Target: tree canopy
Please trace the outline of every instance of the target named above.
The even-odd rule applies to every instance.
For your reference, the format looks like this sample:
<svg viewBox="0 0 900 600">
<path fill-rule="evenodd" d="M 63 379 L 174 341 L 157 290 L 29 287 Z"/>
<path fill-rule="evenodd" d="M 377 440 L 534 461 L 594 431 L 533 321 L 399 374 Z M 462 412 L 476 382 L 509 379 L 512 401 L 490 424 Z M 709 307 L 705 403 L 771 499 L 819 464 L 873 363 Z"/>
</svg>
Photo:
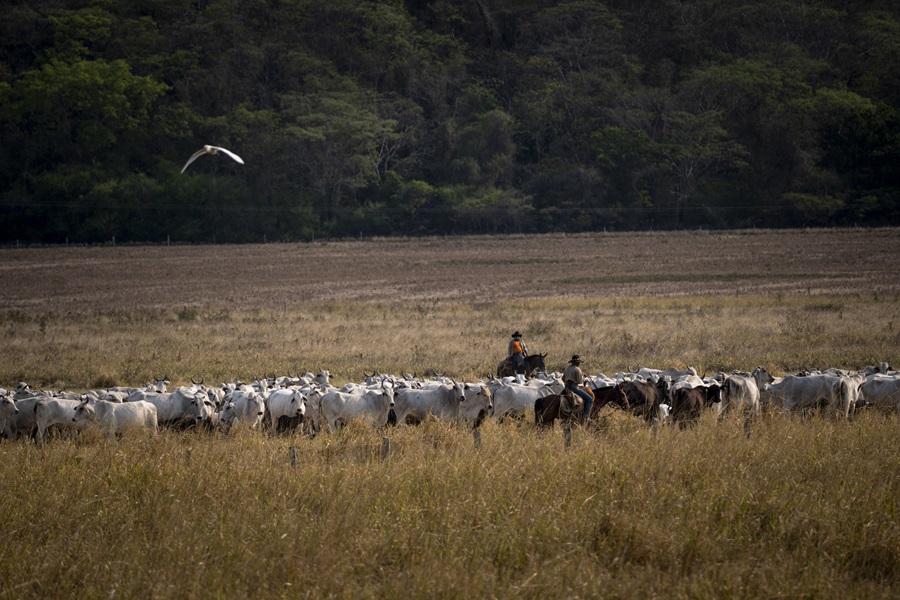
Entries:
<svg viewBox="0 0 900 600">
<path fill-rule="evenodd" d="M 70 242 L 134 241 L 249 242 L 342 236 L 665 228 L 900 224 L 900 6 L 895 2 L 748 0 L 568 0 L 330 0 L 13 0 L 0 6 L 0 241 Z M 241 155 L 247 164 L 207 156 L 180 174 L 185 159 L 204 144 L 222 145 Z"/>
</svg>

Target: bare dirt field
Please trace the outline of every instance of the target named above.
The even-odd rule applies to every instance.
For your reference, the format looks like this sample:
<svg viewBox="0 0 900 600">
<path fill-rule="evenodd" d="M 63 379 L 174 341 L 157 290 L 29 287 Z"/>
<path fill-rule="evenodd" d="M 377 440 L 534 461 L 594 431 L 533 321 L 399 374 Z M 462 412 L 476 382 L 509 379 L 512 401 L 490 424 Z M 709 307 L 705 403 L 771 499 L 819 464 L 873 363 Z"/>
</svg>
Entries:
<svg viewBox="0 0 900 600">
<path fill-rule="evenodd" d="M 294 305 L 321 300 L 402 302 L 483 301 L 552 298 L 592 298 L 729 294 L 745 295 L 844 294 L 865 291 L 896 292 L 900 287 L 900 231 L 891 229 L 633 233 L 370 240 L 236 246 L 157 246 L 0 248 L 0 309 L 30 312 L 68 312 L 154 309 L 181 306 L 227 307 L 231 309 Z"/>
</svg>

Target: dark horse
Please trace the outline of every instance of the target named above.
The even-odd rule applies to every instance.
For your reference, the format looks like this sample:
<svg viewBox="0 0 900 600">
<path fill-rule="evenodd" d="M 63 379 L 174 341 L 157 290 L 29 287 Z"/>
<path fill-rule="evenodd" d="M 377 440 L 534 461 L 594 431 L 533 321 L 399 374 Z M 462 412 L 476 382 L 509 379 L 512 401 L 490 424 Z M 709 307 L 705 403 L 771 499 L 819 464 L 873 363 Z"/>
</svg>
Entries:
<svg viewBox="0 0 900 600">
<path fill-rule="evenodd" d="M 538 353 L 524 357 L 524 370 L 518 371 L 514 371 L 512 363 L 512 358 L 508 357 L 499 364 L 497 370 L 497 377 L 513 376 L 518 372 L 526 375 L 530 375 L 536 371 L 546 371 L 544 360 L 547 355 Z"/>
<path fill-rule="evenodd" d="M 586 388 L 594 397 L 588 421 L 596 419 L 601 409 L 608 404 L 612 404 L 622 409 L 630 409 L 628 400 L 620 386 L 612 386 L 598 389 Z M 553 427 L 556 419 L 560 418 L 560 407 L 561 401 L 560 394 L 554 394 L 537 400 L 534 407 L 535 413 L 535 425 L 541 428 Z"/>
</svg>

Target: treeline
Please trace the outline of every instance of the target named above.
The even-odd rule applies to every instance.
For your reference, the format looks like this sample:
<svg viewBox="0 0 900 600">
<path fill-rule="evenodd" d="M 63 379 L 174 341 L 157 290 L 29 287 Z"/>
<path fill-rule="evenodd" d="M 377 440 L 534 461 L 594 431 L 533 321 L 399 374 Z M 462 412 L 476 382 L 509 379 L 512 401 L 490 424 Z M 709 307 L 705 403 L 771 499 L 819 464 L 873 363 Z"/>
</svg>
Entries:
<svg viewBox="0 0 900 600">
<path fill-rule="evenodd" d="M 543 0 L 120 0 L 11 0 L 0 9 L 0 241 L 81 242 L 123 241 L 251 242 L 363 235 L 568 231 L 609 229 L 900 224 L 900 4 L 889 0 L 625 0 L 552 2 Z M 243 157 L 245 167 L 223 157 L 202 157 L 181 175 L 182 164 L 204 143 L 225 146 Z"/>
</svg>

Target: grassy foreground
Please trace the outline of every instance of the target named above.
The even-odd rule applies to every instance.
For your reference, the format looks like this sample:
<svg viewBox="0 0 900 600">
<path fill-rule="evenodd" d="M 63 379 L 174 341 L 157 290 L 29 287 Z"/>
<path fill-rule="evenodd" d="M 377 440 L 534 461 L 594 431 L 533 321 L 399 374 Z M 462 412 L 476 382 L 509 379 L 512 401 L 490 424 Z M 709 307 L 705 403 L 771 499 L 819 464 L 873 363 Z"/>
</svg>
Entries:
<svg viewBox="0 0 900 600">
<path fill-rule="evenodd" d="M 573 431 L 573 445 L 565 451 L 561 431 L 540 434 L 525 425 L 486 423 L 478 449 L 470 433 L 435 422 L 385 433 L 354 425 L 334 437 L 275 439 L 245 431 L 222 437 L 164 433 L 159 438 L 57 440 L 40 450 L 29 444 L 2 445 L 0 510 L 0 594 L 4 597 L 344 597 L 769 597 L 896 598 L 900 564 L 897 420 L 869 414 L 852 423 L 768 417 L 746 438 L 739 423 L 705 420 L 692 431 L 661 429 L 657 434 L 612 411 L 599 432 Z M 391 453 L 382 461 L 382 434 L 390 437 Z M 297 466 L 291 467 L 290 446 L 296 447 Z"/>
</svg>

